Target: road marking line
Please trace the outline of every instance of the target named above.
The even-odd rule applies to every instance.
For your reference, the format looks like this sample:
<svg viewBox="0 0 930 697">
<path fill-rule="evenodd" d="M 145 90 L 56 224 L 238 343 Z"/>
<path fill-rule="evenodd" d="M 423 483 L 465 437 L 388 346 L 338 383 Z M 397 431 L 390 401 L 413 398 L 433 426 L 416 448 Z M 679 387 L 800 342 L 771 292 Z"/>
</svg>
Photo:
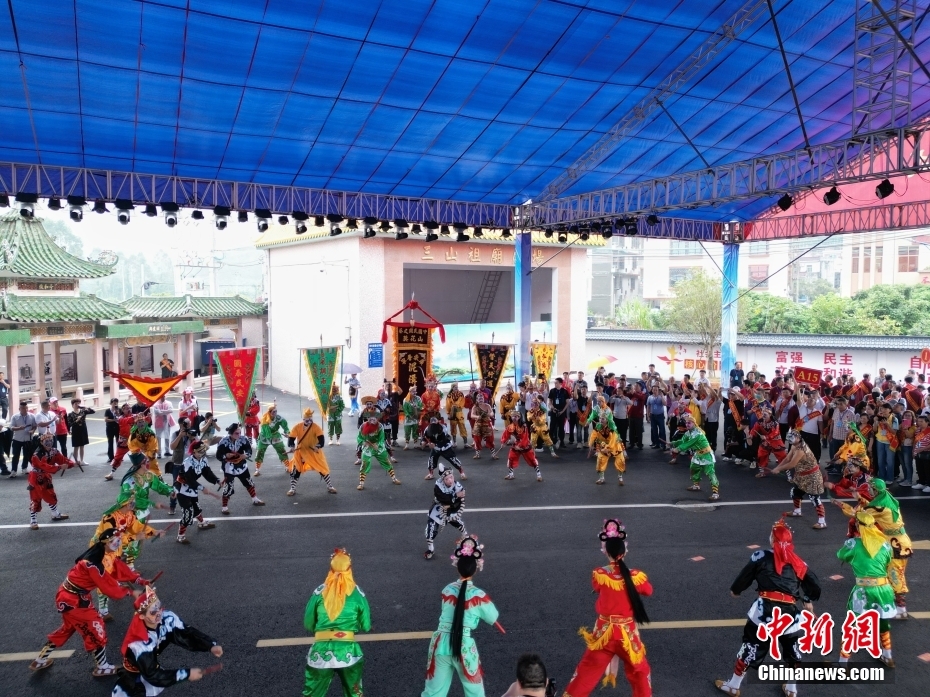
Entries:
<svg viewBox="0 0 930 697">
<path fill-rule="evenodd" d="M 925 550 L 930 550 L 930 540 L 912 540 L 912 549 Z"/>
<path fill-rule="evenodd" d="M 27 660 L 31 661 L 37 657 L 37 652 L 34 651 L 30 652 L 25 652 L 0 654 L 0 662 L 4 662 L 23 661 Z M 49 655 L 53 658 L 69 658 L 74 654 L 74 650 L 56 650 Z"/>
<path fill-rule="evenodd" d="M 469 508 L 468 514 L 485 513 L 518 513 L 525 512 L 624 509 L 667 508 L 678 510 L 687 509 L 691 504 L 686 505 L 663 503 L 643 503 L 641 504 L 603 504 L 581 505 Z M 333 512 L 329 513 L 288 514 L 257 515 L 249 516 L 229 516 L 214 518 L 224 522 L 327 518 L 368 517 L 410 515 L 424 515 L 426 511 L 422 509 L 410 510 Z M 719 503 L 713 505 L 731 506 L 785 505 L 785 499 L 775 500 L 743 501 Z M 97 526 L 100 521 L 81 522 L 41 523 L 52 527 L 82 527 Z M 29 524 L 0 524 L 0 530 L 19 529 L 27 529 Z M 149 524 L 167 523 L 176 522 L 177 518 L 148 520 Z M 911 497 L 928 501 L 927 497 Z M 910 497 L 898 497 L 900 501 Z M 703 506 L 708 504 L 692 504 L 696 506 Z"/>
</svg>

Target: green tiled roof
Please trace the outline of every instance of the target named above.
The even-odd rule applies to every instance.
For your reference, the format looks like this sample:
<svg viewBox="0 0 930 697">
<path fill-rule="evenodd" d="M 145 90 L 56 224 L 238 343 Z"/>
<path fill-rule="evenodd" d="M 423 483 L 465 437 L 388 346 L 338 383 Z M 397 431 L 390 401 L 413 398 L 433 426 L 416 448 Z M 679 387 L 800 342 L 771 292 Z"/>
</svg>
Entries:
<svg viewBox="0 0 930 697">
<path fill-rule="evenodd" d="M 59 296 L 22 296 L 11 294 L 4 294 L 0 300 L 0 319 L 16 322 L 38 322 L 91 321 L 126 319 L 128 314 L 125 309 L 119 305 L 100 299 L 93 295 L 87 295 L 75 297 Z"/>
<path fill-rule="evenodd" d="M 198 297 L 186 295 L 179 297 L 143 297 L 135 296 L 121 303 L 128 313 L 135 318 L 212 318 L 264 315 L 265 310 L 263 305 L 249 301 L 239 296 L 227 297 Z"/>
<path fill-rule="evenodd" d="M 53 278 L 98 278 L 108 276 L 114 273 L 114 267 L 88 261 L 72 255 L 57 245 L 45 230 L 40 219 L 27 219 L 17 213 L 13 213 L 0 217 L 0 271 L 28 277 Z"/>
</svg>

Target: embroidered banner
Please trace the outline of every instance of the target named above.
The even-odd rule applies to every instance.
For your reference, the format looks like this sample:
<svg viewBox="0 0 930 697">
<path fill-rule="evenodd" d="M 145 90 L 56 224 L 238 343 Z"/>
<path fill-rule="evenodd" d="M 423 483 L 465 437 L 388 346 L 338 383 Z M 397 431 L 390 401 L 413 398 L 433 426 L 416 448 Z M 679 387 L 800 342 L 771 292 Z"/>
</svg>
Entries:
<svg viewBox="0 0 930 697">
<path fill-rule="evenodd" d="M 491 390 L 492 396 L 495 395 L 505 368 L 511 345 L 501 344 L 476 344 L 474 346 L 477 359 L 477 363 L 480 377 L 486 382 L 487 387 Z"/>
<path fill-rule="evenodd" d="M 550 380 L 551 374 L 554 366 L 557 344 L 537 342 L 530 343 L 530 350 L 532 361 L 532 371 L 534 379 L 542 372 L 547 382 Z"/>
<path fill-rule="evenodd" d="M 188 375 L 192 371 L 187 371 L 183 373 L 169 378 L 147 377 L 142 377 L 131 374 L 116 373 L 105 370 L 103 374 L 116 378 L 122 386 L 131 391 L 141 403 L 151 406 Z"/>
<path fill-rule="evenodd" d="M 323 419 L 328 417 L 328 413 L 332 388 L 337 370 L 340 364 L 342 346 L 329 346 L 302 350 L 304 364 L 322 414 Z"/>
<path fill-rule="evenodd" d="M 432 344 L 431 328 L 412 326 L 393 326 L 394 340 L 393 360 L 394 364 L 394 374 L 396 383 L 405 397 L 410 387 L 415 386 L 419 395 L 425 390 L 425 376 L 431 372 Z"/>
<path fill-rule="evenodd" d="M 213 351 L 214 362 L 235 405 L 239 422 L 244 423 L 254 386 L 260 374 L 262 364 L 260 347 L 244 348 L 220 349 Z"/>
</svg>

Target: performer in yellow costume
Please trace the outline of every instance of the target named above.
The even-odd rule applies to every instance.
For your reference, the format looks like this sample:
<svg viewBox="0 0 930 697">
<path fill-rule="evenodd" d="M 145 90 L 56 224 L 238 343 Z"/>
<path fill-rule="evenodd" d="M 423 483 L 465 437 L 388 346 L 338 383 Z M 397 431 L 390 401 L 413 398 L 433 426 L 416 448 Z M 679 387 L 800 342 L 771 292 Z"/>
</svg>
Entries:
<svg viewBox="0 0 930 697">
<path fill-rule="evenodd" d="M 291 456 L 289 472 L 290 476 L 290 486 L 287 496 L 294 496 L 296 492 L 296 486 L 301 473 L 309 471 L 317 471 L 326 484 L 329 493 L 336 494 L 336 490 L 332 484 L 328 463 L 322 449 L 325 443 L 325 439 L 322 428 L 312 420 L 314 413 L 310 408 L 306 408 L 303 413 L 303 420 L 295 425 L 288 434 L 288 452 Z"/>
<path fill-rule="evenodd" d="M 528 416 L 533 434 L 531 440 L 537 452 L 543 450 L 539 445 L 540 438 L 544 446 L 549 448 L 550 454 L 554 457 L 558 458 L 554 450 L 554 446 L 548 431 L 548 426 L 546 418 L 547 410 L 544 402 L 538 401 L 535 407 L 528 412 Z"/>
<path fill-rule="evenodd" d="M 148 468 L 154 472 L 157 476 L 161 476 L 161 472 L 159 466 L 157 458 L 158 448 L 158 440 L 150 425 L 146 422 L 142 414 L 136 414 L 135 423 L 131 429 L 128 444 L 129 452 L 130 456 L 136 453 L 142 453 L 148 461 Z"/>
<path fill-rule="evenodd" d="M 508 382 L 499 400 L 499 412 L 502 416 L 504 418 L 517 408 L 519 401 L 519 394 L 515 392 L 512 384 Z"/>
<path fill-rule="evenodd" d="M 596 423 L 591 437 L 592 441 L 592 446 L 596 454 L 596 469 L 598 476 L 596 484 L 601 485 L 605 484 L 605 472 L 609 459 L 613 458 L 615 467 L 618 473 L 618 485 L 624 486 L 623 475 L 625 471 L 625 449 L 623 444 L 619 439 L 615 430 L 611 428 L 609 413 L 603 412 L 601 418 Z"/>
<path fill-rule="evenodd" d="M 458 383 L 453 383 L 449 393 L 446 397 L 445 406 L 446 411 L 449 421 L 449 428 L 451 437 L 453 444 L 457 435 L 460 435 L 463 441 L 463 446 L 467 446 L 467 434 L 465 424 L 465 396 L 459 389 Z"/>
</svg>

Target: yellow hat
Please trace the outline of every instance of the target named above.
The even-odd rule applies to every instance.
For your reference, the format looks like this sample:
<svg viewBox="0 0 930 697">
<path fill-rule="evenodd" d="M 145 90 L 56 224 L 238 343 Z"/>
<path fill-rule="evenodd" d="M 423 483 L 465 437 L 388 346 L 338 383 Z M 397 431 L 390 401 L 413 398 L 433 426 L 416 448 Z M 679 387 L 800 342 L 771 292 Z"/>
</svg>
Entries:
<svg viewBox="0 0 930 697">
<path fill-rule="evenodd" d="M 314 413 L 312 409 L 308 407 L 304 409 L 303 414 L 303 418 L 305 419 L 309 419 L 313 417 Z"/>
<path fill-rule="evenodd" d="M 341 613 L 345 604 L 346 597 L 352 593 L 356 588 L 351 568 L 351 559 L 345 550 L 341 548 L 336 548 L 332 556 L 330 565 L 331 569 L 324 583 L 324 588 L 322 593 L 324 608 L 330 620 L 335 620 Z"/>
</svg>

